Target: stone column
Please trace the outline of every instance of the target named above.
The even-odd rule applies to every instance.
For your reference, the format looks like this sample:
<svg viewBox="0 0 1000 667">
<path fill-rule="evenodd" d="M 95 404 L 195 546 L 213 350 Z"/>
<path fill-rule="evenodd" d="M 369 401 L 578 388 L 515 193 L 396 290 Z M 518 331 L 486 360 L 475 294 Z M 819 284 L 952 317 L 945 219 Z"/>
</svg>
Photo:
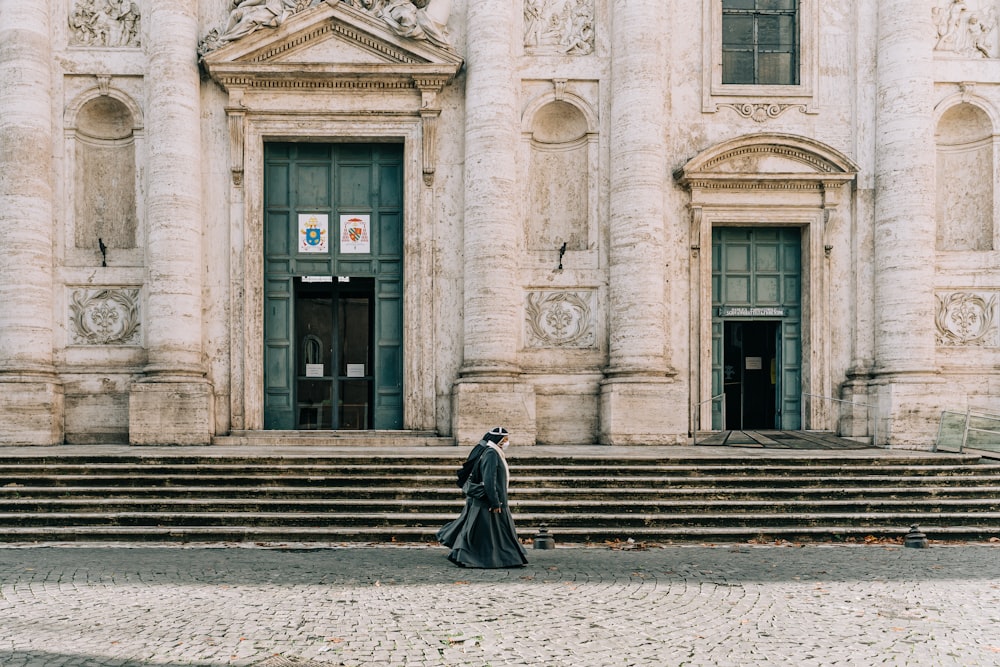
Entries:
<svg viewBox="0 0 1000 667">
<path fill-rule="evenodd" d="M 933 289 L 935 254 L 935 152 L 933 114 L 933 30 L 930 0 L 882 0 L 878 5 L 874 258 L 875 379 L 879 388 L 881 417 L 897 432 L 888 435 L 898 443 L 914 438 L 933 437 L 933 433 L 918 434 L 929 425 L 919 425 L 903 414 L 916 412 L 918 397 L 927 393 L 928 373 L 935 368 Z"/>
<path fill-rule="evenodd" d="M 53 134 L 51 26 L 50 3 L 0 0 L 0 251 L 0 415 L 0 444 L 60 445 L 64 437 L 64 390 L 53 366 L 53 248 L 54 236 L 52 172 Z"/>
<path fill-rule="evenodd" d="M 144 325 L 148 359 L 144 378 L 132 386 L 130 397 L 130 441 L 134 444 L 208 444 L 213 430 L 212 391 L 207 379 L 202 339 L 202 240 L 200 107 L 200 85 L 196 59 L 198 2 L 187 0 L 151 0 L 147 11 L 151 28 L 147 41 L 148 69 L 146 79 L 148 95 L 147 118 L 149 155 L 146 173 L 147 275 Z"/>
<path fill-rule="evenodd" d="M 534 393 L 520 378 L 518 347 L 522 292 L 518 275 L 522 229 L 519 217 L 516 152 L 519 141 L 519 96 L 513 47 L 520 3 L 491 0 L 469 0 L 467 7 L 465 167 L 464 254 L 464 329 L 463 364 L 454 391 L 453 434 L 460 443 L 475 441 L 488 429 L 500 425 L 510 428 L 513 444 L 534 444 L 535 435 Z"/>
<path fill-rule="evenodd" d="M 609 307 L 610 311 L 609 363 L 601 394 L 601 441 L 606 444 L 672 444 L 687 435 L 686 399 L 673 379 L 674 372 L 667 357 L 665 261 L 668 236 L 665 226 L 665 189 L 670 185 L 665 123 L 667 116 L 667 43 L 668 5 L 660 0 L 614 0 L 612 10 L 611 118 L 610 229 Z"/>
</svg>

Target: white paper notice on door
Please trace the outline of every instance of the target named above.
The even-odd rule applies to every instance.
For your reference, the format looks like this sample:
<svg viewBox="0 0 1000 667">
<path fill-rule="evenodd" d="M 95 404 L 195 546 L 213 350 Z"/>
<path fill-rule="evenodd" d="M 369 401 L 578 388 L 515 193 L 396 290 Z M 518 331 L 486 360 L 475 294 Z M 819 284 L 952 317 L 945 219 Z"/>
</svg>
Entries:
<svg viewBox="0 0 1000 667">
<path fill-rule="evenodd" d="M 340 240 L 340 252 L 347 254 L 367 254 L 371 252 L 370 235 L 370 215 L 350 214 L 340 216 L 340 225 L 341 229 Z"/>
<path fill-rule="evenodd" d="M 746 359 L 745 370 L 760 370 L 763 368 L 762 363 L 762 357 L 751 357 L 747 356 Z"/>
<path fill-rule="evenodd" d="M 365 377 L 365 364 L 347 364 L 347 377 L 354 378 L 360 378 Z"/>
<path fill-rule="evenodd" d="M 324 375 L 324 364 L 306 364 L 306 377 L 314 378 L 323 377 Z"/>
</svg>

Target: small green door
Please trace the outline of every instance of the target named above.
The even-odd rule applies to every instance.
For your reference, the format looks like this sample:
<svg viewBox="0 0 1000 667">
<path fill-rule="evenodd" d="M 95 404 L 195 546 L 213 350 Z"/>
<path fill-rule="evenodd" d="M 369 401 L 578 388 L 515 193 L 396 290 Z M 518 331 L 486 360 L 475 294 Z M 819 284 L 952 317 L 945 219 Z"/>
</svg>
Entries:
<svg viewBox="0 0 1000 667">
<path fill-rule="evenodd" d="M 264 425 L 266 429 L 300 430 L 305 429 L 400 429 L 403 423 L 402 386 L 402 264 L 403 230 L 402 145 L 388 144 L 269 143 L 265 145 L 264 205 L 265 275 L 264 312 Z"/>
<path fill-rule="evenodd" d="M 798 228 L 770 227 L 720 227 L 713 229 L 712 264 L 712 396 L 725 395 L 725 414 L 719 401 L 713 402 L 712 428 L 731 430 L 800 429 L 801 383 L 801 234 Z"/>
</svg>

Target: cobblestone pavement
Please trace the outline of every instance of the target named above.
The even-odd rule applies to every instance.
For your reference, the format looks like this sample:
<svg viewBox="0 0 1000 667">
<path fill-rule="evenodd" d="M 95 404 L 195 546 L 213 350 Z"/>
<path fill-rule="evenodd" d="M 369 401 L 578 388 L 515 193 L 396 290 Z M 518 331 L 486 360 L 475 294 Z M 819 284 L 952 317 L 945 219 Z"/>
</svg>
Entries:
<svg viewBox="0 0 1000 667">
<path fill-rule="evenodd" d="M 483 571 L 456 568 L 445 560 L 446 550 L 436 546 L 335 547 L 214 545 L 196 546 L 25 546 L 0 548 L 0 666 L 11 667 L 182 665 L 288 667 L 327 665 L 535 665 L 576 667 L 622 665 L 1000 665 L 1000 545 L 933 545 L 926 550 L 884 545 L 667 546 L 630 549 L 558 546 L 555 550 L 529 550 L 530 565 L 522 569 Z"/>
</svg>

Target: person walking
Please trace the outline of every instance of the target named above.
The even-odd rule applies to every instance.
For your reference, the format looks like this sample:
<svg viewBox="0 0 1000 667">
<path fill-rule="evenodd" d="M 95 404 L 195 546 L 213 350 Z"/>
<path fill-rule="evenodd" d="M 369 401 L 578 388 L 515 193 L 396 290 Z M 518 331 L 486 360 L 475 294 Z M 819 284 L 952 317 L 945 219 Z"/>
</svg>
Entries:
<svg viewBox="0 0 1000 667">
<path fill-rule="evenodd" d="M 460 567 L 483 568 L 499 568 L 522 567 L 527 564 L 526 552 L 519 542 L 508 502 L 509 470 L 504 451 L 509 444 L 509 433 L 504 427 L 497 427 L 486 433 L 470 454 L 470 459 L 478 455 L 478 460 L 463 487 L 467 502 L 459 517 L 439 530 L 437 536 L 440 543 L 452 549 L 447 558 Z"/>
</svg>

